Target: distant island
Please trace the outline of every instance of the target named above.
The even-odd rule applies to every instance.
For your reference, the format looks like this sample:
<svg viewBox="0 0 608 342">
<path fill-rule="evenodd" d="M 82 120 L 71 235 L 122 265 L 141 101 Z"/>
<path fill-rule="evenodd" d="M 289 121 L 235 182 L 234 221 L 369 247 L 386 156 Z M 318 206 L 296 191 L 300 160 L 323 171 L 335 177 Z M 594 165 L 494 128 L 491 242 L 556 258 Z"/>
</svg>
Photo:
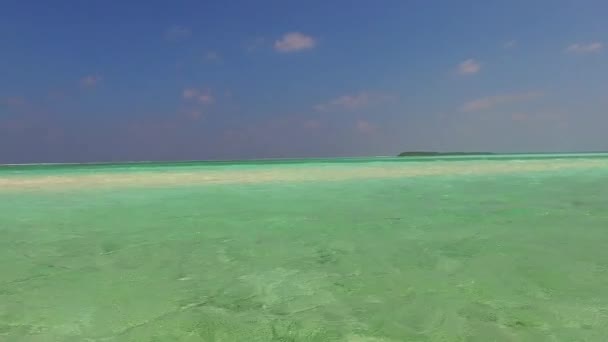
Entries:
<svg viewBox="0 0 608 342">
<path fill-rule="evenodd" d="M 487 152 L 439 152 L 417 151 L 411 151 L 409 152 L 403 152 L 398 155 L 400 157 L 408 157 L 431 156 L 458 156 L 479 155 L 492 155 L 495 153 Z"/>
</svg>

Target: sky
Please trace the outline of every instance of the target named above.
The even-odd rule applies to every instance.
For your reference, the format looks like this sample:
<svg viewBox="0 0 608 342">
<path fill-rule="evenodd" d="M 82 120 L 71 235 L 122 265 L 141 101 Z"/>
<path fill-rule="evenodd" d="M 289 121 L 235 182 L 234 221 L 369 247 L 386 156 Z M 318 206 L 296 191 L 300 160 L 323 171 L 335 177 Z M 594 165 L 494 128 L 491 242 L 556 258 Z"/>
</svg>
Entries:
<svg viewBox="0 0 608 342">
<path fill-rule="evenodd" d="M 3 0 L 0 9 L 0 163 L 229 159 L 393 155 L 410 150 L 520 152 L 596 151 L 608 149 L 608 4 L 605 0 L 467 1 L 411 0 L 259 1 L 64 1 Z"/>
</svg>

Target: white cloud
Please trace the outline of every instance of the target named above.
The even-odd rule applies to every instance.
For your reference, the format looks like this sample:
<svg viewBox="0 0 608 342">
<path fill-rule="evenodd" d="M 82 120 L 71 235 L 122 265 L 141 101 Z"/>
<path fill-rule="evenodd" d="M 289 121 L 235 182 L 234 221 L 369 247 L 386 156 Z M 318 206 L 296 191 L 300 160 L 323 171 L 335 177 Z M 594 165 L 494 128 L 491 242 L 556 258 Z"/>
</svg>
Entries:
<svg viewBox="0 0 608 342">
<path fill-rule="evenodd" d="M 376 103 L 385 101 L 391 99 L 392 97 L 386 94 L 365 92 L 366 91 L 351 95 L 343 95 L 328 101 L 328 102 L 322 103 L 313 107 L 318 111 L 343 110 L 355 110 L 360 109 L 372 103 Z"/>
<path fill-rule="evenodd" d="M 503 44 L 503 48 L 508 49 L 513 48 L 517 46 L 517 41 L 515 40 L 511 40 L 509 41 L 508 41 Z"/>
<path fill-rule="evenodd" d="M 458 73 L 462 75 L 470 75 L 478 73 L 481 69 L 481 64 L 477 61 L 473 59 L 467 59 L 459 64 L 458 67 Z"/>
<path fill-rule="evenodd" d="M 316 44 L 316 40 L 312 37 L 298 32 L 290 32 L 283 35 L 281 39 L 275 41 L 274 46 L 275 50 L 282 53 L 294 52 L 314 48 Z"/>
<path fill-rule="evenodd" d="M 471 112 L 495 108 L 500 105 L 511 103 L 520 102 L 531 100 L 542 96 L 543 94 L 540 92 L 527 92 L 523 93 L 505 94 L 486 97 L 481 98 L 470 101 L 466 103 L 461 107 L 461 111 L 466 112 Z"/>
<path fill-rule="evenodd" d="M 89 75 L 84 77 L 80 80 L 80 82 L 81 86 L 91 88 L 96 86 L 102 79 L 102 77 L 98 75 Z"/>
<path fill-rule="evenodd" d="M 595 53 L 600 51 L 603 47 L 603 44 L 599 42 L 593 42 L 591 43 L 576 43 L 569 46 L 566 49 L 567 52 L 581 54 Z"/>
<path fill-rule="evenodd" d="M 201 90 L 193 88 L 188 88 L 183 90 L 182 94 L 182 98 L 188 100 L 196 101 L 202 104 L 208 105 L 214 103 L 215 99 L 213 95 L 207 90 Z"/>
<path fill-rule="evenodd" d="M 188 39 L 192 34 L 191 30 L 189 28 L 181 26 L 173 26 L 165 31 L 164 36 L 165 39 L 171 41 L 179 41 Z"/>
</svg>

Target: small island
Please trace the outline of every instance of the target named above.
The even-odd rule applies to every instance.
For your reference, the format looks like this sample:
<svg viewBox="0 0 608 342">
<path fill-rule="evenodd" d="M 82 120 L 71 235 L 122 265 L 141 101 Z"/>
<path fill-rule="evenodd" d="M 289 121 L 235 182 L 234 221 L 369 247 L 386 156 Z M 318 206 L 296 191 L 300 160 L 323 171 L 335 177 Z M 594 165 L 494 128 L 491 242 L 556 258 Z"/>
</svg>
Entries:
<svg viewBox="0 0 608 342">
<path fill-rule="evenodd" d="M 435 156 L 466 156 L 487 155 L 492 155 L 495 153 L 487 152 L 440 152 L 418 151 L 409 151 L 407 152 L 403 152 L 398 155 L 400 157 L 412 157 Z"/>
</svg>

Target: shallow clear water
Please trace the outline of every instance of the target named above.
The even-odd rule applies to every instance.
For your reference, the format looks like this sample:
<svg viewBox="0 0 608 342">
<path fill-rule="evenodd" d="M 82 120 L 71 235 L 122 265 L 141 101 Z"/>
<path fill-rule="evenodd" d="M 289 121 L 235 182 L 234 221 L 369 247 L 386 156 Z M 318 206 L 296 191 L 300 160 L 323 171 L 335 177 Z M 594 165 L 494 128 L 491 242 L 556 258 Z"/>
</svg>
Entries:
<svg viewBox="0 0 608 342">
<path fill-rule="evenodd" d="M 402 159 L 362 159 L 271 162 L 2 167 L 0 175 L 0 341 L 342 341 L 363 342 L 398 341 L 604 341 L 608 333 L 608 161 L 607 155 L 534 157 Z"/>
</svg>

